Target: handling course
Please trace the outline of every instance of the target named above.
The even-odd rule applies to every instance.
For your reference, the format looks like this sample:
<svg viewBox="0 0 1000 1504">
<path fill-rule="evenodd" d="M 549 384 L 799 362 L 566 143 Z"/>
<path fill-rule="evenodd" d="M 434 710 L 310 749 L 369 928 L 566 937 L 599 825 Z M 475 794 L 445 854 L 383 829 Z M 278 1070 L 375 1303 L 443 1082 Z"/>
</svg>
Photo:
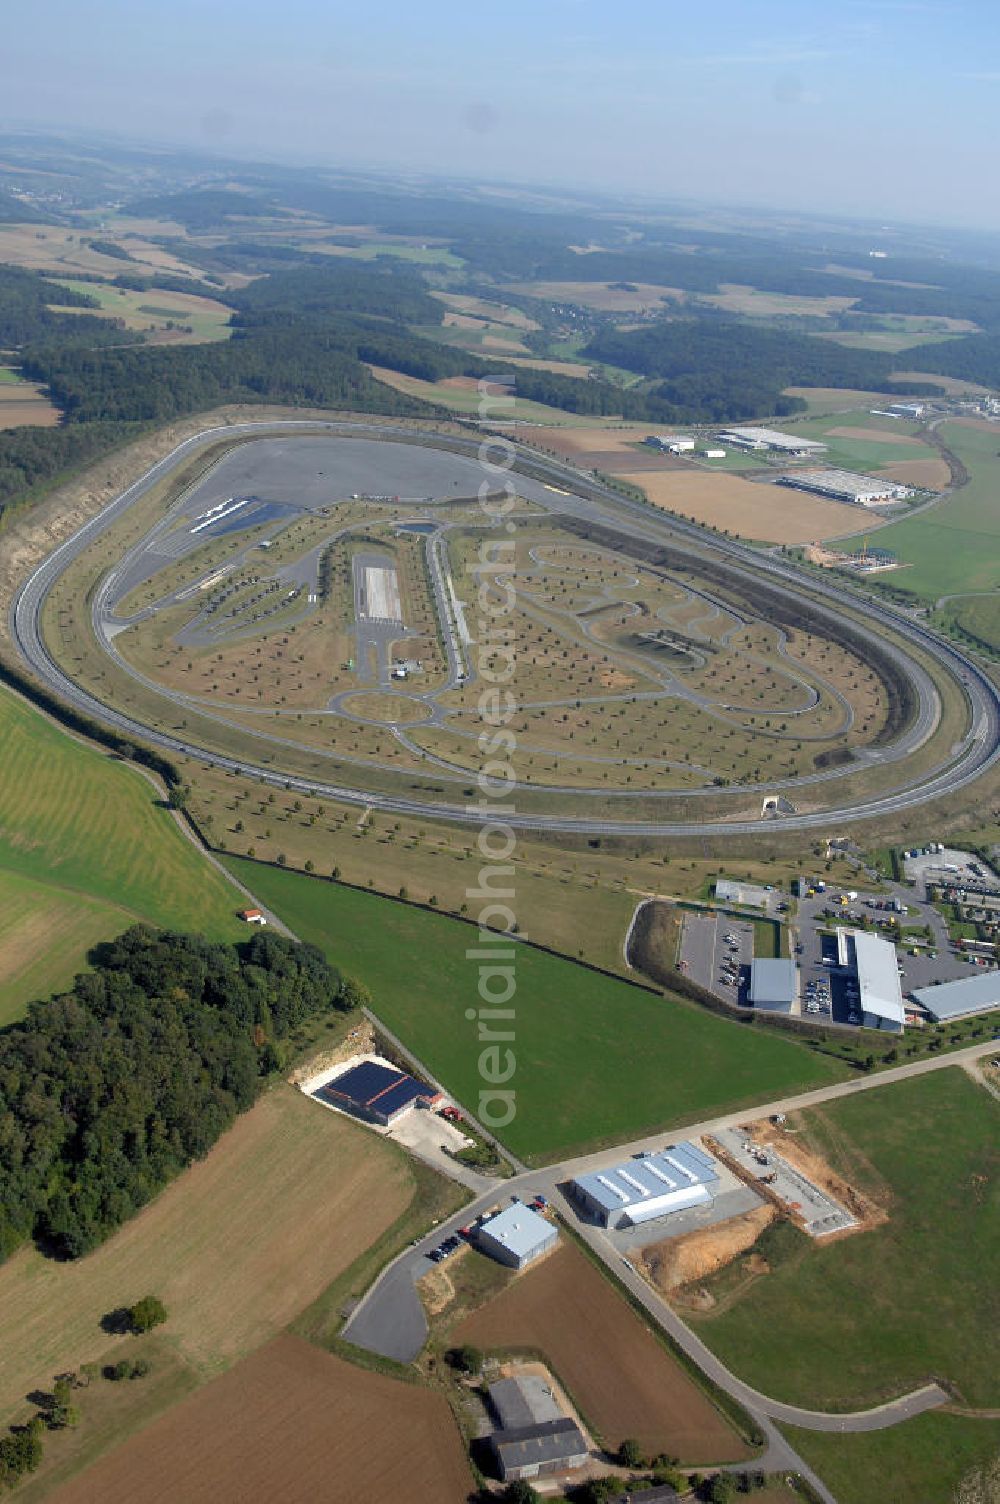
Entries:
<svg viewBox="0 0 1000 1504">
<path fill-rule="evenodd" d="M 1000 757 L 1000 692 L 974 662 L 920 620 L 834 583 L 805 576 L 794 565 L 618 494 L 577 469 L 513 448 L 508 479 L 517 497 L 502 521 L 477 501 L 484 478 L 495 493 L 502 483 L 478 461 L 478 440 L 390 423 L 288 420 L 209 428 L 176 448 L 51 553 L 21 586 L 11 608 L 12 637 L 26 664 L 51 690 L 93 720 L 165 750 L 298 791 L 389 811 L 464 822 L 480 727 L 471 604 L 481 583 L 499 589 L 502 578 L 477 562 L 510 536 L 510 626 L 519 654 L 513 680 L 517 827 L 602 834 L 680 835 L 694 826 L 716 835 L 827 827 L 832 815 L 847 819 L 894 813 L 968 784 Z"/>
</svg>

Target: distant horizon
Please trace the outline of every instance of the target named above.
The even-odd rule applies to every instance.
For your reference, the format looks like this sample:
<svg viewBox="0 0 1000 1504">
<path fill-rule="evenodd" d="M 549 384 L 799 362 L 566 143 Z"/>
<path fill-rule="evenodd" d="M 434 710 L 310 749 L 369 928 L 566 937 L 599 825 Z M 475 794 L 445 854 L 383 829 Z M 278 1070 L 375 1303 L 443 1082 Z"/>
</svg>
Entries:
<svg viewBox="0 0 1000 1504">
<path fill-rule="evenodd" d="M 720 0 L 709 14 L 656 0 L 620 0 L 612 15 L 594 0 L 510 0 L 502 20 L 448 0 L 429 0 L 419 9 L 391 0 L 364 9 L 318 0 L 286 0 L 279 19 L 265 0 L 220 1 L 172 0 L 169 19 L 124 0 L 51 0 L 20 15 L 0 62 L 5 112 L 30 129 L 117 132 L 127 120 L 143 138 L 225 156 L 267 156 L 279 162 L 354 164 L 352 170 L 422 174 L 721 204 L 731 195 L 764 211 L 1000 232 L 1000 205 L 986 189 L 993 179 L 993 125 L 1000 100 L 1000 15 L 975 0 L 844 0 L 835 14 L 788 0 Z"/>
<path fill-rule="evenodd" d="M 223 173 L 228 166 L 362 177 L 370 176 L 398 186 L 421 179 L 440 187 L 478 189 L 486 201 L 490 190 L 508 190 L 550 199 L 554 211 L 562 199 L 578 203 L 582 212 L 604 207 L 668 216 L 704 211 L 730 216 L 734 223 L 757 216 L 779 220 L 799 219 L 807 224 L 827 222 L 834 226 L 887 234 L 914 232 L 952 232 L 957 236 L 982 236 L 1000 242 L 1000 227 L 973 220 L 884 218 L 823 206 L 810 208 L 786 203 L 759 201 L 728 201 L 681 192 L 623 189 L 605 185 L 473 173 L 431 167 L 421 168 L 380 161 L 322 160 L 315 156 L 229 142 L 223 147 L 212 147 L 174 136 L 138 136 L 111 128 L 7 119 L 0 121 L 0 140 L 33 139 L 70 145 L 76 144 L 148 154 L 174 154 L 203 164 L 202 171 Z M 742 233 L 754 233 L 754 229 L 742 226 Z"/>
</svg>

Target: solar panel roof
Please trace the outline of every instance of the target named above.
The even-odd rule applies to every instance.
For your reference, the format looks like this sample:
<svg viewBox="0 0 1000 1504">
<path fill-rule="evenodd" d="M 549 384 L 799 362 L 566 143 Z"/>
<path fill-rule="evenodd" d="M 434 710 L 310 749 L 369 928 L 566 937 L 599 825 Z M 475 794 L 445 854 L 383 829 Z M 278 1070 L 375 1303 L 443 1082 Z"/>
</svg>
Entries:
<svg viewBox="0 0 1000 1504">
<path fill-rule="evenodd" d="M 422 1096 L 434 1095 L 432 1089 L 396 1068 L 373 1061 L 364 1061 L 326 1083 L 315 1094 L 335 1105 L 346 1102 L 390 1115 L 406 1104 Z"/>
</svg>

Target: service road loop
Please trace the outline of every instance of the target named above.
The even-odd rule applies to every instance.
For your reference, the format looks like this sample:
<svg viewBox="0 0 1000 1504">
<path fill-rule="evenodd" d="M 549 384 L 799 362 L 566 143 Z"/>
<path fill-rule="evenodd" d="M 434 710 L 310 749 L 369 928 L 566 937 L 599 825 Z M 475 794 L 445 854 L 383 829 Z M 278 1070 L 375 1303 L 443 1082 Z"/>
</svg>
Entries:
<svg viewBox="0 0 1000 1504">
<path fill-rule="evenodd" d="M 984 672 L 956 648 L 919 622 L 877 601 L 864 599 L 825 580 L 806 579 L 794 566 L 623 497 L 585 475 L 527 451 L 519 451 L 515 472 L 555 490 L 553 508 L 654 543 L 707 547 L 727 560 L 738 575 L 760 576 L 800 597 L 804 590 L 826 611 L 851 613 L 881 637 L 886 630 L 925 653 L 960 686 L 967 703 L 970 729 L 945 765 L 908 782 L 902 767 L 899 786 L 888 793 L 821 810 L 783 816 L 776 827 L 787 830 L 829 829 L 831 822 L 894 814 L 966 786 L 1000 758 L 1000 692 Z M 358 421 L 280 420 L 209 427 L 181 443 L 60 545 L 34 571 L 17 592 L 11 608 L 10 623 L 14 644 L 28 667 L 53 692 L 89 718 L 118 733 L 146 742 L 164 751 L 308 794 L 396 813 L 467 824 L 466 806 L 401 794 L 377 792 L 289 774 L 247 760 L 228 757 L 145 724 L 104 703 L 73 681 L 47 650 L 40 624 L 47 595 L 66 568 L 99 536 L 188 457 L 214 443 L 297 434 L 348 437 L 427 444 L 470 457 L 477 453 L 478 442 L 390 424 Z M 583 834 L 677 836 L 692 832 L 738 837 L 775 830 L 777 822 L 768 818 L 705 821 L 692 812 L 691 820 L 625 819 L 519 812 L 511 821 L 521 829 Z M 937 724 L 941 706 L 931 679 L 920 666 L 900 653 L 917 694 L 919 711 L 900 745 L 909 750 L 925 741 Z M 900 756 L 898 747 L 881 754 L 886 763 Z"/>
</svg>

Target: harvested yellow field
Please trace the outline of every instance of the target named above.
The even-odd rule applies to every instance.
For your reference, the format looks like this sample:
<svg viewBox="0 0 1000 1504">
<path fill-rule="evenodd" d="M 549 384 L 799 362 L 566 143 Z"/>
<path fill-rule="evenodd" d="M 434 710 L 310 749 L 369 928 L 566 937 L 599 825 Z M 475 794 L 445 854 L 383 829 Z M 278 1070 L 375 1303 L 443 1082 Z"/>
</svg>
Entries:
<svg viewBox="0 0 1000 1504">
<path fill-rule="evenodd" d="M 792 543 L 807 542 L 859 531 L 859 509 L 768 483 L 753 483 L 729 474 L 698 474 L 682 470 L 623 474 L 620 478 L 642 489 L 654 505 L 745 537 L 769 542 Z"/>
<path fill-rule="evenodd" d="M 828 437 L 837 437 L 860 440 L 869 442 L 886 443 L 907 447 L 924 448 L 923 441 L 913 436 L 897 430 L 870 428 L 858 425 L 833 428 L 827 431 Z"/>
<path fill-rule="evenodd" d="M 509 363 L 514 365 L 582 379 L 588 379 L 592 368 L 587 364 L 570 361 L 552 360 L 524 357 L 510 356 Z"/>
<path fill-rule="evenodd" d="M 604 282 L 580 280 L 510 284 L 505 290 L 551 301 L 572 303 L 608 312 L 642 312 L 660 307 L 664 301 L 685 301 L 687 296 L 682 290 L 661 285 L 642 283 L 629 283 L 627 287 Z"/>
<path fill-rule="evenodd" d="M 720 293 L 702 296 L 699 301 L 734 313 L 770 317 L 787 315 L 796 316 L 822 317 L 841 312 L 850 307 L 858 300 L 854 297 L 842 296 L 812 297 L 761 291 L 750 286 L 737 284 L 720 284 Z"/>
<path fill-rule="evenodd" d="M 60 1371 L 103 1356 L 113 1340 L 100 1327 L 101 1316 L 152 1291 L 163 1299 L 170 1317 L 163 1331 L 194 1371 L 208 1377 L 264 1343 L 290 1322 L 397 1219 L 412 1198 L 413 1184 L 404 1158 L 382 1140 L 332 1113 L 324 1112 L 290 1086 L 282 1084 L 269 1091 L 208 1153 L 98 1250 L 77 1262 L 59 1263 L 27 1248 L 17 1253 L 0 1270 L 0 1423 L 23 1413 L 25 1395 Z"/>
<path fill-rule="evenodd" d="M 519 309 L 505 303 L 495 302 L 475 296 L 434 291 L 430 294 L 444 304 L 450 310 L 490 322 L 508 324 L 512 327 L 526 332 L 539 329 L 539 324 Z"/>
<path fill-rule="evenodd" d="M 0 430 L 24 426 L 40 426 L 49 427 L 58 425 L 60 414 L 38 385 L 24 381 L 8 382 L 0 380 Z"/>
</svg>

